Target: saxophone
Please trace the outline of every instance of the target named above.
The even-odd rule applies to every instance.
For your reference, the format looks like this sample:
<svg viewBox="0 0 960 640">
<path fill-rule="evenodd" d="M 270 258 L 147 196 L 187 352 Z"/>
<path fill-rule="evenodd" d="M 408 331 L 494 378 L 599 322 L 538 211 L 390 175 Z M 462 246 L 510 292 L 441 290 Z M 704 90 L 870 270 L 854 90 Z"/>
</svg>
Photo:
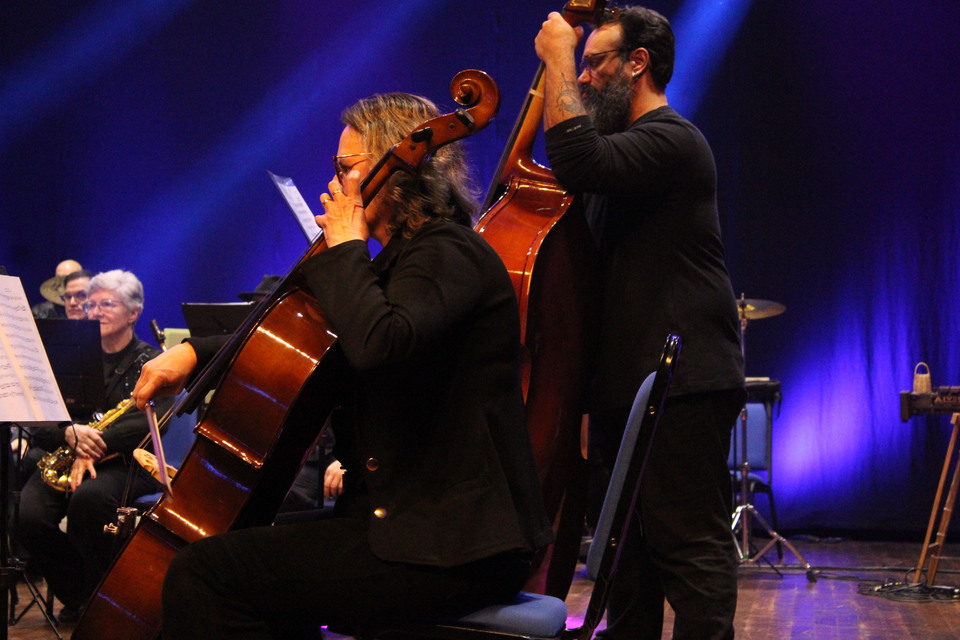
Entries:
<svg viewBox="0 0 960 640">
<path fill-rule="evenodd" d="M 63 446 L 43 456 L 37 464 L 38 469 L 44 482 L 50 487 L 58 491 L 67 491 L 70 486 L 69 474 L 76 457 L 74 450 L 67 446 Z M 104 414 L 97 421 L 87 425 L 99 431 L 103 431 L 121 416 L 136 405 L 132 397 L 122 401 L 115 407 Z"/>
</svg>

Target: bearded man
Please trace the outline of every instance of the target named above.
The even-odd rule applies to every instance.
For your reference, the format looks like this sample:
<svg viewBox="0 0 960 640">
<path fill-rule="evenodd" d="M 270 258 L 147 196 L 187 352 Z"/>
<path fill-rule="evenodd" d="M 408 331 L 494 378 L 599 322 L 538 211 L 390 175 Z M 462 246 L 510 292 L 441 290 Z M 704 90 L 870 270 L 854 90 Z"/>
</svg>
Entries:
<svg viewBox="0 0 960 640">
<path fill-rule="evenodd" d="M 566 189 L 582 194 L 589 221 L 601 251 L 603 296 L 598 360 L 591 384 L 589 454 L 594 470 L 611 470 L 634 395 L 646 375 L 655 369 L 668 333 L 682 337 L 683 346 L 641 491 L 641 527 L 633 527 L 611 592 L 606 639 L 660 639 L 665 599 L 675 611 L 674 640 L 732 638 L 737 591 L 736 574 L 738 560 L 731 530 L 731 486 L 727 462 L 731 431 L 745 398 L 736 301 L 725 265 L 716 200 L 716 171 L 711 149 L 700 131 L 669 106 L 665 91 L 673 72 L 674 38 L 669 22 L 655 11 L 636 7 L 607 11 L 605 21 L 586 39 L 579 76 L 574 55 L 583 30 L 571 28 L 557 12 L 549 15 L 536 39 L 536 52 L 545 65 L 545 139 L 548 158 L 558 180 Z"/>
</svg>

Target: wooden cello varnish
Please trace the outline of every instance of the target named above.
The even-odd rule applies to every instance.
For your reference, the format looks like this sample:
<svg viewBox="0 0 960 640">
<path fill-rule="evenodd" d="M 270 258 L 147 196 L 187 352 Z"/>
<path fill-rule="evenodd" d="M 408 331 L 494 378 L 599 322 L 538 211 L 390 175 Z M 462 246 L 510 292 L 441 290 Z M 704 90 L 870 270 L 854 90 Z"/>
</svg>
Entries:
<svg viewBox="0 0 960 640">
<path fill-rule="evenodd" d="M 563 598 L 572 582 L 583 532 L 586 497 L 586 463 L 581 453 L 581 426 L 589 360 L 593 344 L 598 255 L 579 203 L 558 184 L 551 171 L 532 160 L 532 148 L 543 118 L 543 68 L 541 64 L 513 130 L 487 198 L 488 209 L 475 226 L 502 258 L 512 279 L 519 301 L 524 352 L 524 390 L 528 425 L 548 514 L 553 520 L 557 541 L 545 554 L 526 589 Z M 596 20 L 605 3 L 573 0 L 564 8 L 564 18 L 573 25 Z"/>
</svg>

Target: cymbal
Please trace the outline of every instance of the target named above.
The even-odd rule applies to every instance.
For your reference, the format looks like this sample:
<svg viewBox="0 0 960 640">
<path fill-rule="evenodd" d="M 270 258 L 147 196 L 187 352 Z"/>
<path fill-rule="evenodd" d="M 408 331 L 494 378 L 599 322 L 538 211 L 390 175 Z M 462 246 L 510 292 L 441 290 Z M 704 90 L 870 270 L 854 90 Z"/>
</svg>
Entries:
<svg viewBox="0 0 960 640">
<path fill-rule="evenodd" d="M 42 283 L 40 287 L 40 293 L 45 299 L 59 305 L 64 305 L 60 297 L 64 293 L 65 287 L 65 276 L 55 276 Z"/>
<path fill-rule="evenodd" d="M 757 299 L 746 299 L 742 298 L 737 300 L 737 305 L 740 317 L 752 320 L 757 319 L 762 319 L 780 315 L 786 311 L 785 305 L 773 301 Z"/>
</svg>

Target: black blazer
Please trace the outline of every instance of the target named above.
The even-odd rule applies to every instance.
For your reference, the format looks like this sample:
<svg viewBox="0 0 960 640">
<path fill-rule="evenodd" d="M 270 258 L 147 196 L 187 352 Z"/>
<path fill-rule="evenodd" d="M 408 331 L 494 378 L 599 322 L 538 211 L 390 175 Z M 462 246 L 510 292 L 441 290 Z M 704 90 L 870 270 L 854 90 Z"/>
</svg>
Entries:
<svg viewBox="0 0 960 640">
<path fill-rule="evenodd" d="M 368 519 L 371 550 L 383 560 L 442 566 L 455 566 L 514 549 L 535 551 L 553 540 L 545 512 L 526 425 L 519 376 L 519 314 L 513 288 L 501 259 L 473 229 L 450 222 L 435 222 L 421 229 L 412 239 L 394 238 L 372 262 L 365 242 L 355 241 L 340 244 L 311 258 L 303 267 L 305 278 L 329 320 L 350 368 L 338 410 L 333 417 L 337 457 L 346 469 L 345 490 L 337 504 L 337 514 Z M 211 356 L 203 340 L 191 341 L 202 361 Z"/>
</svg>

